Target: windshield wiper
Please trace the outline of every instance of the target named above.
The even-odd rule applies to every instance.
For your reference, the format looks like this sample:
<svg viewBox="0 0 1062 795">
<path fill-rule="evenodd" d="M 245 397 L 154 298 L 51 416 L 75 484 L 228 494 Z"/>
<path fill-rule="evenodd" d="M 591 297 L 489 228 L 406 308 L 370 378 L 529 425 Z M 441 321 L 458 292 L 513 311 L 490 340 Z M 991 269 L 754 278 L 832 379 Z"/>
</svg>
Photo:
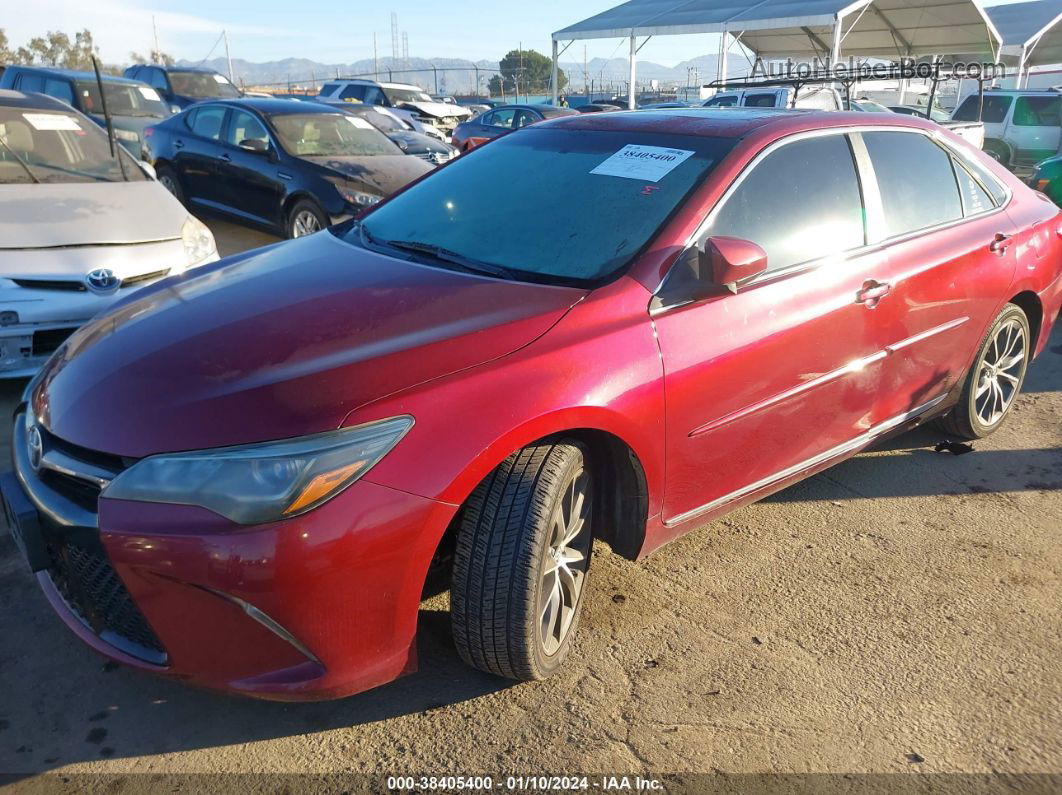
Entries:
<svg viewBox="0 0 1062 795">
<path fill-rule="evenodd" d="M 22 168 L 35 184 L 40 184 L 41 180 L 36 176 L 25 161 L 8 145 L 3 136 L 0 136 L 0 143 L 6 151 L 10 153 L 15 160 Z"/>
<path fill-rule="evenodd" d="M 510 269 L 491 263 L 463 256 L 457 252 L 432 244 L 416 241 L 403 241 L 390 240 L 381 242 L 382 245 L 398 249 L 427 254 L 438 260 L 457 265 L 469 272 L 489 275 L 510 280 L 517 280 L 516 274 Z"/>
</svg>

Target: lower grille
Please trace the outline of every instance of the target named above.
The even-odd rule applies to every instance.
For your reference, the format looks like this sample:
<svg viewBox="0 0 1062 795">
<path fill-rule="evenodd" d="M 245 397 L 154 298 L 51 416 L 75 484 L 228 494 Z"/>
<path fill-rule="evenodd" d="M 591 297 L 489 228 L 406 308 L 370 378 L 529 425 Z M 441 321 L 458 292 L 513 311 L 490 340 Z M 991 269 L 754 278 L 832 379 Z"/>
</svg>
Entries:
<svg viewBox="0 0 1062 795">
<path fill-rule="evenodd" d="M 146 662 L 158 665 L 166 664 L 168 657 L 161 643 L 133 601 L 110 562 L 102 546 L 96 542 L 70 542 L 60 541 L 49 546 L 52 564 L 48 571 L 51 580 L 67 605 L 89 629 L 103 640 L 123 652 Z"/>
<path fill-rule="evenodd" d="M 68 280 L 26 279 L 12 279 L 20 287 L 41 290 L 65 291 L 74 292 L 87 292 L 87 287 L 82 281 Z"/>
<path fill-rule="evenodd" d="M 42 356 L 49 355 L 59 348 L 62 343 L 77 329 L 73 327 L 68 328 L 64 328 L 35 331 L 32 338 L 32 356 Z"/>
</svg>

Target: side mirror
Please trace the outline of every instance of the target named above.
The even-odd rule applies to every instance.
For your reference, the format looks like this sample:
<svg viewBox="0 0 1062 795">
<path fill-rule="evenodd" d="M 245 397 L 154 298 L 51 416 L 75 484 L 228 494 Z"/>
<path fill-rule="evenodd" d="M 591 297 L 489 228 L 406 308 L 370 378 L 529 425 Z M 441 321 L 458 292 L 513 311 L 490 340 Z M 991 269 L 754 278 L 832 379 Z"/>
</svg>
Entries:
<svg viewBox="0 0 1062 795">
<path fill-rule="evenodd" d="M 767 254 L 758 244 L 743 239 L 723 236 L 714 236 L 707 239 L 703 256 L 707 258 L 708 271 L 714 284 L 724 286 L 732 292 L 736 293 L 738 284 L 743 282 L 766 271 L 767 265 Z"/>
<path fill-rule="evenodd" d="M 247 139 L 240 141 L 239 146 L 242 149 L 259 154 L 268 154 L 270 150 L 269 142 L 258 139 Z"/>
</svg>

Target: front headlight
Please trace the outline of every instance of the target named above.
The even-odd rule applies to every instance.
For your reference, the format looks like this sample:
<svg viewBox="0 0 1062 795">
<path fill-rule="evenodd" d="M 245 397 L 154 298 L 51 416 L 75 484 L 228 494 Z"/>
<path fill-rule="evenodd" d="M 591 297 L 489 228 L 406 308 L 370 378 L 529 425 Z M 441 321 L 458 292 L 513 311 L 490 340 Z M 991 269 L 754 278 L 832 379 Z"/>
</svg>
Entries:
<svg viewBox="0 0 1062 795">
<path fill-rule="evenodd" d="M 359 191 L 353 189 L 342 185 L 336 185 L 337 189 L 342 198 L 348 203 L 360 207 L 368 207 L 381 201 L 382 197 L 375 194 Z"/>
<path fill-rule="evenodd" d="M 240 524 L 260 524 L 300 515 L 332 498 L 367 472 L 394 447 L 413 425 L 412 416 L 403 415 L 358 426 L 294 439 L 185 453 L 161 454 L 143 459 L 124 471 L 105 488 L 101 496 L 116 499 L 201 506 Z"/>
<path fill-rule="evenodd" d="M 213 234 L 207 226 L 192 216 L 188 216 L 182 227 L 181 234 L 183 243 L 189 266 L 201 265 L 205 260 L 217 256 L 217 248 Z"/>
</svg>

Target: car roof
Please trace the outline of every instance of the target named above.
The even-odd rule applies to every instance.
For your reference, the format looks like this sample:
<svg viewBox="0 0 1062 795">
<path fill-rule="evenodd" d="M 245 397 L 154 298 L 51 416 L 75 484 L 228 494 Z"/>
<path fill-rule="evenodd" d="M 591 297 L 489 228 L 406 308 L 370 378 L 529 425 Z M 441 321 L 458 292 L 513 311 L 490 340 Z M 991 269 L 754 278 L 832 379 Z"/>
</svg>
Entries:
<svg viewBox="0 0 1062 795">
<path fill-rule="evenodd" d="M 15 71 L 35 72 L 72 79 L 96 81 L 96 72 L 74 70 L 42 66 L 35 66 L 13 65 L 7 67 L 8 70 Z M 132 85 L 140 85 L 141 81 L 113 75 L 101 73 L 100 77 L 104 82 L 121 83 Z"/>
<path fill-rule="evenodd" d="M 19 91 L 7 89 L 0 89 L 0 106 L 17 108 L 61 110 L 67 112 L 76 112 L 69 105 L 49 96 L 32 92 L 26 93 Z"/>
<path fill-rule="evenodd" d="M 222 104 L 234 107 L 248 107 L 258 112 L 272 115 L 276 114 L 337 113 L 343 111 L 339 104 L 324 103 L 315 101 L 307 102 L 298 102 L 285 98 L 245 97 L 236 99 L 207 99 L 190 107 L 190 109 L 206 104 Z"/>
<path fill-rule="evenodd" d="M 176 66 L 178 65 L 169 66 L 161 64 L 135 64 L 132 66 L 147 66 L 161 69 L 168 72 L 187 72 L 209 74 L 221 74 L 215 70 L 205 67 L 183 66 Z"/>
<path fill-rule="evenodd" d="M 535 126 L 565 129 L 665 133 L 740 138 L 760 129 L 775 128 L 781 135 L 828 127 L 865 126 L 869 123 L 865 112 L 828 111 L 803 109 L 735 108 L 677 108 L 679 109 L 646 110 L 580 114 L 552 119 Z M 877 114 L 872 125 L 940 130 L 939 126 L 921 117 L 892 114 L 886 123 L 884 114 Z"/>
</svg>

